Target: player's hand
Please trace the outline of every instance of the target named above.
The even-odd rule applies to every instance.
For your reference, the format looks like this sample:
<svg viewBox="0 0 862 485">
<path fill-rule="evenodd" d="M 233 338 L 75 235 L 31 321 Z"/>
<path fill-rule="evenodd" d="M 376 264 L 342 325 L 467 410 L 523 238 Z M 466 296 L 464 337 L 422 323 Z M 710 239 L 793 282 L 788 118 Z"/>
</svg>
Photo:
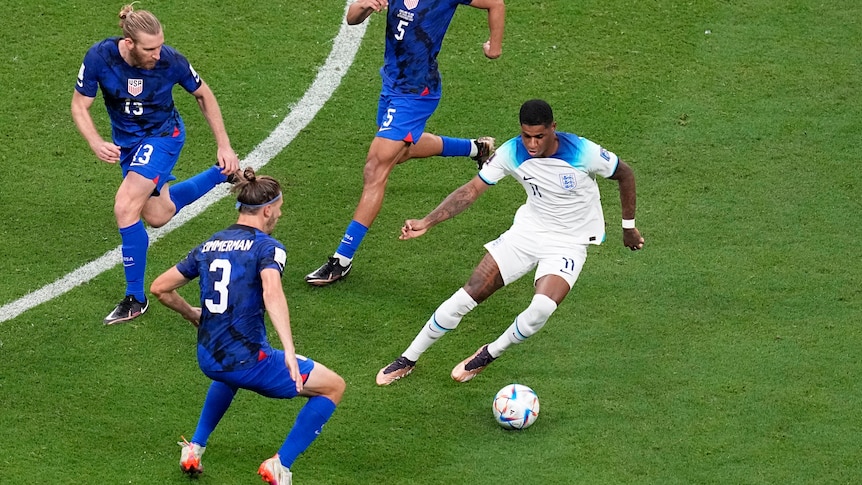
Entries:
<svg viewBox="0 0 862 485">
<path fill-rule="evenodd" d="M 237 156 L 233 149 L 229 147 L 223 148 L 219 147 L 217 151 L 217 156 L 218 164 L 221 169 L 221 173 L 225 175 L 229 175 L 235 172 L 239 169 L 239 161 Z"/>
<path fill-rule="evenodd" d="M 496 59 L 500 57 L 502 53 L 502 48 L 492 49 L 490 40 L 483 43 L 483 50 L 486 57 L 490 59 Z"/>
<path fill-rule="evenodd" d="M 422 236 L 428 230 L 428 226 L 421 220 L 413 220 L 407 219 L 401 229 L 400 240 L 406 240 Z"/>
<path fill-rule="evenodd" d="M 355 0 L 348 8 L 345 19 L 348 25 L 357 25 L 362 23 L 371 15 L 376 12 L 380 12 L 388 8 L 388 0 Z"/>
<path fill-rule="evenodd" d="M 120 147 L 110 142 L 102 141 L 101 142 L 91 147 L 96 156 L 101 160 L 108 163 L 115 163 L 120 161 Z"/>
<path fill-rule="evenodd" d="M 292 379 L 295 381 L 297 393 L 301 392 L 303 387 L 303 383 L 298 364 L 297 359 L 295 354 L 290 352 L 285 351 L 285 364 L 290 374 Z"/>
<path fill-rule="evenodd" d="M 384 9 L 388 8 L 388 0 L 357 0 L 364 8 L 368 8 L 372 9 L 376 12 L 379 12 Z"/>
<path fill-rule="evenodd" d="M 356 0 L 356 5 L 365 9 L 370 9 L 376 12 L 386 9 L 389 5 L 389 0 Z M 371 15 L 370 13 L 365 15 Z"/>
<path fill-rule="evenodd" d="M 644 239 L 636 227 L 631 229 L 623 229 L 623 239 L 624 245 L 633 251 L 635 251 L 643 248 L 644 244 Z"/>
<path fill-rule="evenodd" d="M 188 321 L 197 329 L 200 325 L 201 311 L 201 307 L 192 307 L 192 313 L 188 315 L 182 315 Z"/>
</svg>

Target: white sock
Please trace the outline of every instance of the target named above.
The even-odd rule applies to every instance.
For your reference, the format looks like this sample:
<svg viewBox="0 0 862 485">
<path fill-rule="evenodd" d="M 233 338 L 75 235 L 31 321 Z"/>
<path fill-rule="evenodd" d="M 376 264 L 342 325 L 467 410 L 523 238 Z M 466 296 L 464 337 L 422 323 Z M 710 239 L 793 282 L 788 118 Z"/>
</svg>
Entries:
<svg viewBox="0 0 862 485">
<path fill-rule="evenodd" d="M 339 264 L 343 267 L 344 267 L 348 266 L 351 262 L 353 258 L 348 258 L 336 252 L 332 256 L 335 257 L 339 260 Z"/>
<path fill-rule="evenodd" d="M 460 289 L 438 307 L 402 355 L 412 361 L 417 361 L 421 354 L 446 333 L 455 329 L 466 314 L 478 305 L 464 289 Z"/>
<path fill-rule="evenodd" d="M 500 355 L 512 345 L 520 343 L 536 333 L 544 326 L 550 316 L 556 309 L 557 305 L 552 299 L 544 295 L 536 294 L 533 298 L 530 305 L 520 314 L 516 317 L 514 321 L 505 332 L 500 335 L 497 339 L 488 346 L 488 350 L 492 357 L 496 358 Z"/>
<path fill-rule="evenodd" d="M 478 149 L 477 140 L 475 139 L 471 139 L 471 148 L 470 157 L 474 157 L 478 155 L 479 147 Z"/>
</svg>

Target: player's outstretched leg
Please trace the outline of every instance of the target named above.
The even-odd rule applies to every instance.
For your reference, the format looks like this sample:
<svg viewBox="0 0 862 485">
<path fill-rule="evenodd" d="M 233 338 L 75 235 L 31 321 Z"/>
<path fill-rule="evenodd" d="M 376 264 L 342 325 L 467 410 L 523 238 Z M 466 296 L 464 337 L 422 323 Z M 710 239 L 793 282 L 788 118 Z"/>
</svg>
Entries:
<svg viewBox="0 0 862 485">
<path fill-rule="evenodd" d="M 472 355 L 455 366 L 451 373 L 452 378 L 459 382 L 467 382 L 484 370 L 489 364 L 495 360 L 488 351 L 488 344 L 481 347 Z"/>
<path fill-rule="evenodd" d="M 172 185 L 169 190 L 169 196 L 175 207 L 175 213 L 178 213 L 185 207 L 199 199 L 217 185 L 228 181 L 228 176 L 221 173 L 221 169 L 218 165 L 214 165 L 190 178 Z M 236 174 L 230 174 L 234 181 L 236 180 Z"/>
<path fill-rule="evenodd" d="M 404 356 L 401 356 L 387 366 L 381 369 L 376 376 L 376 381 L 377 385 L 382 386 L 388 385 L 410 374 L 414 369 L 416 362 L 411 360 Z"/>
<path fill-rule="evenodd" d="M 258 469 L 258 473 L 261 477 L 263 481 L 271 485 L 292 485 L 292 473 L 288 468 L 282 465 L 278 454 L 262 463 Z"/>
</svg>

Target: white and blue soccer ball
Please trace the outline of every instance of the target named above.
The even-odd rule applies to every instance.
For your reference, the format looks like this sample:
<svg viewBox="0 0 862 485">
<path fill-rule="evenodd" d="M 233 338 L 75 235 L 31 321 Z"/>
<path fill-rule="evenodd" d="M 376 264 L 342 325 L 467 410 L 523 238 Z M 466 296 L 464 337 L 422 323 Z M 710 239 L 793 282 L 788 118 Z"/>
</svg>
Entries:
<svg viewBox="0 0 862 485">
<path fill-rule="evenodd" d="M 540 408 L 538 396 L 530 387 L 515 383 L 504 387 L 497 392 L 492 403 L 492 410 L 496 422 L 505 429 L 524 429 L 532 425 L 537 419 Z"/>
</svg>

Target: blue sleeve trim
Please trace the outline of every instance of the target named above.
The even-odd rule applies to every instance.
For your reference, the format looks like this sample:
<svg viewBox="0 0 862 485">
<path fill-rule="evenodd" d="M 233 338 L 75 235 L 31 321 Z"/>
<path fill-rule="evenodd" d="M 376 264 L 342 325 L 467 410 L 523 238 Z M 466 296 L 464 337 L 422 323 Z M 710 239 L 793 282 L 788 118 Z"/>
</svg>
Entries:
<svg viewBox="0 0 862 485">
<path fill-rule="evenodd" d="M 490 186 L 493 186 L 497 184 L 492 182 L 491 182 L 484 178 L 480 171 L 477 175 L 484 183 Z"/>
</svg>

